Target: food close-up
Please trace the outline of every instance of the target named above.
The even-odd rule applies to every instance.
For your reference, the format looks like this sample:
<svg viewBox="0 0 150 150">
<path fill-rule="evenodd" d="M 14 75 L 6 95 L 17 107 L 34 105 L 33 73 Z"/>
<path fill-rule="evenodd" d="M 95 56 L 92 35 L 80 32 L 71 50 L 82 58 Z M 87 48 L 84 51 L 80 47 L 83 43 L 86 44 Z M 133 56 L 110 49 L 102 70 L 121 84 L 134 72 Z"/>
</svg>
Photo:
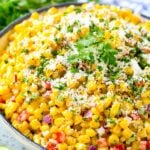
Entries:
<svg viewBox="0 0 150 150">
<path fill-rule="evenodd" d="M 61 7 L 51 7 L 44 11 L 40 12 L 35 11 L 30 16 L 14 26 L 9 32 L 7 36 L 7 41 L 4 48 L 0 50 L 0 110 L 2 114 L 11 125 L 27 138 L 41 146 L 46 150 L 150 150 L 150 21 L 126 8 L 122 8 L 112 5 L 105 5 L 93 3 L 65 6 Z"/>
</svg>

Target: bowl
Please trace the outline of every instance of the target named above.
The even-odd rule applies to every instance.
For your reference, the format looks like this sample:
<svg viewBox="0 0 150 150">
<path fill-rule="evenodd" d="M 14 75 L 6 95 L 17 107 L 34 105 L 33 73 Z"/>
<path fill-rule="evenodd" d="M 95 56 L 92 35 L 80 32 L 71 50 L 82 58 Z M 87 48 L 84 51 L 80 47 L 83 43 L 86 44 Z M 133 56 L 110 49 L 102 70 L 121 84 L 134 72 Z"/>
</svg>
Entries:
<svg viewBox="0 0 150 150">
<path fill-rule="evenodd" d="M 25 149 L 37 150 L 41 150 L 45 149 L 41 146 L 32 141 L 19 132 L 19 131 L 12 126 L 7 119 L 6 120 L 4 116 L 1 112 L 0 114 L 0 120 L 3 120 L 1 121 L 2 127 L 3 125 L 7 132 L 8 133 L 12 136 L 18 141 L 25 147 Z M 32 13 L 29 13 L 24 16 L 16 20 L 1 31 L 0 32 L 0 55 L 3 49 L 4 49 L 8 42 L 8 37 L 11 32 L 11 30 L 16 24 L 20 23 L 25 20 L 29 18 L 31 14 Z M 66 7 L 70 5 L 80 5 L 83 3 L 64 3 L 66 4 L 52 5 L 41 8 L 37 10 L 36 11 L 40 13 L 42 13 L 52 7 L 61 8 Z"/>
</svg>

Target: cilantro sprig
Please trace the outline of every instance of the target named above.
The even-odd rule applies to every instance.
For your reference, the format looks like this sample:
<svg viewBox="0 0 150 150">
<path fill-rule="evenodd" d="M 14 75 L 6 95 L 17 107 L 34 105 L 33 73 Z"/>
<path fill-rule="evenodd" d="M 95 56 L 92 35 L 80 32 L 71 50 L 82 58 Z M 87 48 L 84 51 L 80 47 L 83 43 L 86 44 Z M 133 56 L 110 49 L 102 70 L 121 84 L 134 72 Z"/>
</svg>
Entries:
<svg viewBox="0 0 150 150">
<path fill-rule="evenodd" d="M 84 37 L 78 40 L 75 44 L 75 48 L 77 49 L 77 53 L 75 54 L 73 54 L 68 57 L 68 61 L 70 64 L 74 64 L 80 61 L 91 63 L 94 63 L 97 59 L 100 63 L 102 61 L 108 65 L 112 65 L 115 66 L 116 64 L 116 59 L 115 55 L 117 54 L 117 50 L 111 47 L 111 43 L 110 45 L 109 41 L 104 41 L 104 33 L 100 28 L 93 24 L 90 27 L 90 32 Z"/>
</svg>

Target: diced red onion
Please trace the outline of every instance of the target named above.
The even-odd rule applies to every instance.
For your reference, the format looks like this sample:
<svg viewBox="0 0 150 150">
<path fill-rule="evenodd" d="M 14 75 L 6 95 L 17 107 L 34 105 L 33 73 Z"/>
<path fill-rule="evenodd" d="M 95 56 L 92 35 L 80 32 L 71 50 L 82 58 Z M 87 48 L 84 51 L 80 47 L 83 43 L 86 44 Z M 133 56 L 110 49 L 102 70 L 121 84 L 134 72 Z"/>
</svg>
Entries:
<svg viewBox="0 0 150 150">
<path fill-rule="evenodd" d="M 48 114 L 43 117 L 43 121 L 48 124 L 52 123 L 52 117 Z"/>
<path fill-rule="evenodd" d="M 88 111 L 84 113 L 84 118 L 91 118 L 92 117 L 92 113 L 91 110 L 88 110 Z"/>
<path fill-rule="evenodd" d="M 96 146 L 92 145 L 89 147 L 89 150 L 97 150 Z"/>
</svg>

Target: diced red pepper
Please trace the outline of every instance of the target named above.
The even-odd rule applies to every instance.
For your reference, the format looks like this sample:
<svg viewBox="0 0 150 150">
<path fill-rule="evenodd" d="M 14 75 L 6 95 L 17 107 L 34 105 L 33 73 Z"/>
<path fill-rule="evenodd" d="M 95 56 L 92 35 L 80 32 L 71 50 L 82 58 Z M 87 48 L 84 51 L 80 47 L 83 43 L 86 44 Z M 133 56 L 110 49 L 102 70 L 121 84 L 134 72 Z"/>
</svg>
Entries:
<svg viewBox="0 0 150 150">
<path fill-rule="evenodd" d="M 106 138 L 100 138 L 98 141 L 98 142 L 99 147 L 103 148 L 101 147 L 106 147 L 108 144 Z"/>
<path fill-rule="evenodd" d="M 58 132 L 54 135 L 56 135 L 56 139 L 55 140 L 59 143 L 60 143 L 64 142 L 66 138 L 64 133 L 62 132 Z"/>
<path fill-rule="evenodd" d="M 29 113 L 25 110 L 23 111 L 22 111 L 18 117 L 18 121 L 24 121 L 28 120 L 29 116 Z"/>
<path fill-rule="evenodd" d="M 114 146 L 112 150 L 125 150 L 125 148 L 124 144 L 118 144 Z"/>
<path fill-rule="evenodd" d="M 147 141 L 147 149 L 150 150 L 150 141 Z"/>
<path fill-rule="evenodd" d="M 1 96 L 0 99 L 0 103 L 5 103 L 5 101 Z"/>
<path fill-rule="evenodd" d="M 46 150 L 58 150 L 57 145 L 53 143 L 49 142 L 46 147 Z"/>
<path fill-rule="evenodd" d="M 47 81 L 46 80 L 45 85 L 46 90 L 51 90 L 51 83 Z"/>
</svg>

